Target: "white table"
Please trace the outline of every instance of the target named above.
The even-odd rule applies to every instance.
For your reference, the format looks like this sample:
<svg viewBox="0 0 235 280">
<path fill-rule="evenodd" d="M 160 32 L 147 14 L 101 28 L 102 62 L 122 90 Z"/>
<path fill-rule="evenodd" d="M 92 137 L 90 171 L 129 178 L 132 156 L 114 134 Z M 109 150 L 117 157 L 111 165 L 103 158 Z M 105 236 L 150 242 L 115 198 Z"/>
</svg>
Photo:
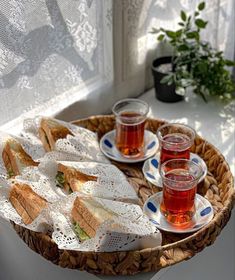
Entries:
<svg viewBox="0 0 235 280">
<path fill-rule="evenodd" d="M 218 237 L 213 245 L 205 249 L 190 260 L 161 270 L 157 273 L 139 274 L 133 277 L 109 277 L 95 276 L 87 273 L 74 270 L 64 269 L 54 265 L 29 249 L 17 235 L 10 225 L 6 221 L 0 220 L 0 280 L 62 280 L 66 279 L 73 280 L 81 279 L 94 280 L 105 279 L 112 280 L 116 279 L 155 280 L 159 279 L 164 280 L 180 280 L 184 279 L 191 280 L 219 280 L 223 279 L 230 280 L 235 280 L 235 215 L 233 210 L 233 214 L 229 222 Z M 172 104 L 163 103 L 156 100 L 154 95 L 154 91 L 150 90 L 148 93 L 144 94 L 141 98 L 149 103 L 151 107 L 150 116 L 176 122 L 183 122 L 193 127 L 200 134 L 219 149 L 224 155 L 231 168 L 234 175 L 235 173 L 235 104 L 225 108 L 222 104 L 212 101 L 206 104 L 198 97 L 194 95 L 190 96 L 189 100 Z"/>
</svg>

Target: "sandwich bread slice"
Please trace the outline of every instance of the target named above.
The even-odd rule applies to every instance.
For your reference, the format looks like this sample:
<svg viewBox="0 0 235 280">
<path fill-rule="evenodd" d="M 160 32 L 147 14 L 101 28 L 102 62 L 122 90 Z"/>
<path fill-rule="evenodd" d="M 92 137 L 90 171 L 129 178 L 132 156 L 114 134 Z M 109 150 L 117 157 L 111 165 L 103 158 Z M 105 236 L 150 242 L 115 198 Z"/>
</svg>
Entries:
<svg viewBox="0 0 235 280">
<path fill-rule="evenodd" d="M 40 139 L 44 147 L 44 148 L 47 152 L 51 151 L 55 149 L 55 144 L 58 139 L 61 139 L 66 138 L 67 135 L 73 135 L 69 129 L 61 124 L 55 120 L 51 118 L 42 118 L 40 123 L 39 134 Z"/>
<path fill-rule="evenodd" d="M 20 143 L 16 140 L 12 138 L 9 138 L 11 139 L 7 140 L 3 149 L 2 154 L 3 161 L 8 173 L 9 177 L 20 175 L 25 167 L 32 166 L 36 166 L 39 164 L 33 160 L 30 155 L 27 154 L 22 147 Z"/>
<path fill-rule="evenodd" d="M 58 163 L 58 172 L 56 176 L 56 179 L 57 185 L 65 190 L 69 193 L 77 191 L 80 191 L 83 184 L 89 181 L 97 181 L 97 177 L 95 176 L 85 174 L 76 169 L 75 168 Z"/>
<path fill-rule="evenodd" d="M 101 224 L 107 220 L 112 219 L 115 215 L 116 214 L 103 208 L 102 205 L 95 200 L 91 197 L 77 197 L 74 202 L 71 214 L 72 216 L 72 220 L 76 234 L 80 240 L 81 241 L 87 240 L 87 239 L 95 237 L 96 233 L 96 232 Z"/>
<path fill-rule="evenodd" d="M 21 183 L 15 183 L 10 190 L 9 199 L 11 203 L 18 213 L 22 218 L 23 222 L 27 225 L 33 222 L 47 205 L 47 201 L 33 191 L 29 185 Z"/>
</svg>

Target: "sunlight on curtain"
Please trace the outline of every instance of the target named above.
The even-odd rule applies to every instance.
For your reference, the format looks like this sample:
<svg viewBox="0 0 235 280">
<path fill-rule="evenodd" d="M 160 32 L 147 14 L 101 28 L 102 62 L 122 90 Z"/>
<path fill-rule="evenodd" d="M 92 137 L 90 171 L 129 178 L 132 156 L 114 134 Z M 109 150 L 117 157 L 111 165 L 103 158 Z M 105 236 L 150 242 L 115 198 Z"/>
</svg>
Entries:
<svg viewBox="0 0 235 280">
<path fill-rule="evenodd" d="M 137 96 L 152 87 L 151 62 L 158 56 L 171 54 L 171 50 L 157 43 L 156 36 L 150 33 L 152 27 L 174 29 L 178 28 L 180 10 L 193 11 L 201 0 L 83 0 L 2 0 L 0 6 L 0 126 L 16 118 L 24 113 L 55 115 L 62 119 L 69 120 L 93 114 L 108 112 L 115 101 L 128 96 Z M 223 51 L 228 59 L 234 59 L 235 45 L 235 0 L 212 0 L 206 2 L 206 8 L 203 12 L 203 18 L 210 21 L 203 34 L 203 38 L 210 41 L 214 47 Z"/>
<path fill-rule="evenodd" d="M 133 0 L 123 1 L 123 15 L 124 22 L 123 35 L 124 57 L 125 65 L 123 65 L 125 78 L 130 79 L 137 73 L 141 73 L 145 78 L 146 88 L 150 87 L 152 83 L 150 67 L 153 59 L 160 56 L 171 54 L 171 49 L 157 44 L 156 36 L 150 33 L 153 27 L 158 28 L 163 27 L 166 29 L 175 29 L 179 28 L 178 23 L 180 19 L 180 11 L 184 10 L 188 13 L 193 12 L 197 6 L 203 0 L 141 0 L 137 1 Z M 217 49 L 224 51 L 225 57 L 232 60 L 234 59 L 235 43 L 235 16 L 234 12 L 235 8 L 235 0 L 212 0 L 206 1 L 206 9 L 202 12 L 202 17 L 209 21 L 207 28 L 203 33 L 203 39 L 211 42 L 212 46 Z"/>
<path fill-rule="evenodd" d="M 112 44 L 105 44 L 104 40 L 112 38 L 112 18 L 111 1 L 73 0 L 66 1 L 60 0 L 2 0 L 0 4 L 0 101 L 0 125 L 5 123 L 17 117 L 23 113 L 33 110 L 50 114 L 74 102 L 91 91 L 90 86 L 97 82 L 101 86 L 100 79 L 112 79 L 112 62 L 107 70 L 105 63 L 108 58 L 103 57 L 107 54 L 106 45 L 110 48 Z"/>
</svg>

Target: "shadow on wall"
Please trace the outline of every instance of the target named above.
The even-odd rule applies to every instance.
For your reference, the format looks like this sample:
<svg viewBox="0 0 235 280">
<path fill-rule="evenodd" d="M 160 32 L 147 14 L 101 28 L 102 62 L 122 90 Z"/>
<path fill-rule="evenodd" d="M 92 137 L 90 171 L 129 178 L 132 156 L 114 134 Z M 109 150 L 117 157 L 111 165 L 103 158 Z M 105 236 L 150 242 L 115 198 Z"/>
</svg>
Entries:
<svg viewBox="0 0 235 280">
<path fill-rule="evenodd" d="M 74 47 L 74 40 L 67 27 L 56 0 L 45 0 L 51 21 L 51 25 L 45 25 L 35 29 L 26 34 L 17 29 L 1 11 L 0 14 L 0 41 L 4 47 L 23 59 L 11 72 L 1 77 L 0 88 L 11 88 L 16 83 L 20 76 L 34 76 L 37 72 L 40 66 L 50 55 L 55 54 L 62 56 L 72 64 L 72 65 L 87 68 L 87 65 L 78 53 Z M 9 35 L 5 30 L 10 30 L 12 36 L 9 40 Z M 18 40 L 13 39 L 15 35 Z M 91 5 L 91 0 L 87 4 Z M 82 71 L 81 76 L 84 75 Z"/>
</svg>

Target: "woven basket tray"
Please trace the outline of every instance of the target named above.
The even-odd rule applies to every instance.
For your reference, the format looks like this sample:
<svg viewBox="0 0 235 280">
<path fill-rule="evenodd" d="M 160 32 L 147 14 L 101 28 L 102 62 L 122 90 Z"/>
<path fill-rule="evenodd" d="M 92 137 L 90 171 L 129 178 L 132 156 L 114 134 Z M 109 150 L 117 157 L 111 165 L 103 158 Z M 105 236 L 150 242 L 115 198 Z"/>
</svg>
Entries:
<svg viewBox="0 0 235 280">
<path fill-rule="evenodd" d="M 222 154 L 213 146 L 201 138 L 197 136 L 191 151 L 203 158 L 207 165 L 208 169 L 208 173 L 203 184 L 197 191 L 211 202 L 215 214 L 213 219 L 209 224 L 193 234 L 175 234 L 162 232 L 163 238 L 163 245 L 159 247 L 133 251 L 123 252 L 102 253 L 59 250 L 57 246 L 48 235 L 31 231 L 15 224 L 13 226 L 18 234 L 30 248 L 55 264 L 65 267 L 87 271 L 94 274 L 115 275 L 132 275 L 141 272 L 157 271 L 163 268 L 193 257 L 194 255 L 213 243 L 230 218 L 231 211 L 235 200 L 235 195 L 233 177 L 227 164 Z M 134 186 L 143 203 L 150 195 L 161 190 L 146 181 L 142 173 L 142 164 L 134 164 L 128 165 L 113 162 L 117 167 L 125 173 L 129 181 Z M 73 122 L 76 124 L 97 132 L 99 137 L 114 128 L 114 120 L 113 116 L 95 116 L 87 119 L 80 120 Z M 164 123 L 163 121 L 154 119 L 148 119 L 147 128 L 155 133 L 158 127 Z"/>
</svg>

